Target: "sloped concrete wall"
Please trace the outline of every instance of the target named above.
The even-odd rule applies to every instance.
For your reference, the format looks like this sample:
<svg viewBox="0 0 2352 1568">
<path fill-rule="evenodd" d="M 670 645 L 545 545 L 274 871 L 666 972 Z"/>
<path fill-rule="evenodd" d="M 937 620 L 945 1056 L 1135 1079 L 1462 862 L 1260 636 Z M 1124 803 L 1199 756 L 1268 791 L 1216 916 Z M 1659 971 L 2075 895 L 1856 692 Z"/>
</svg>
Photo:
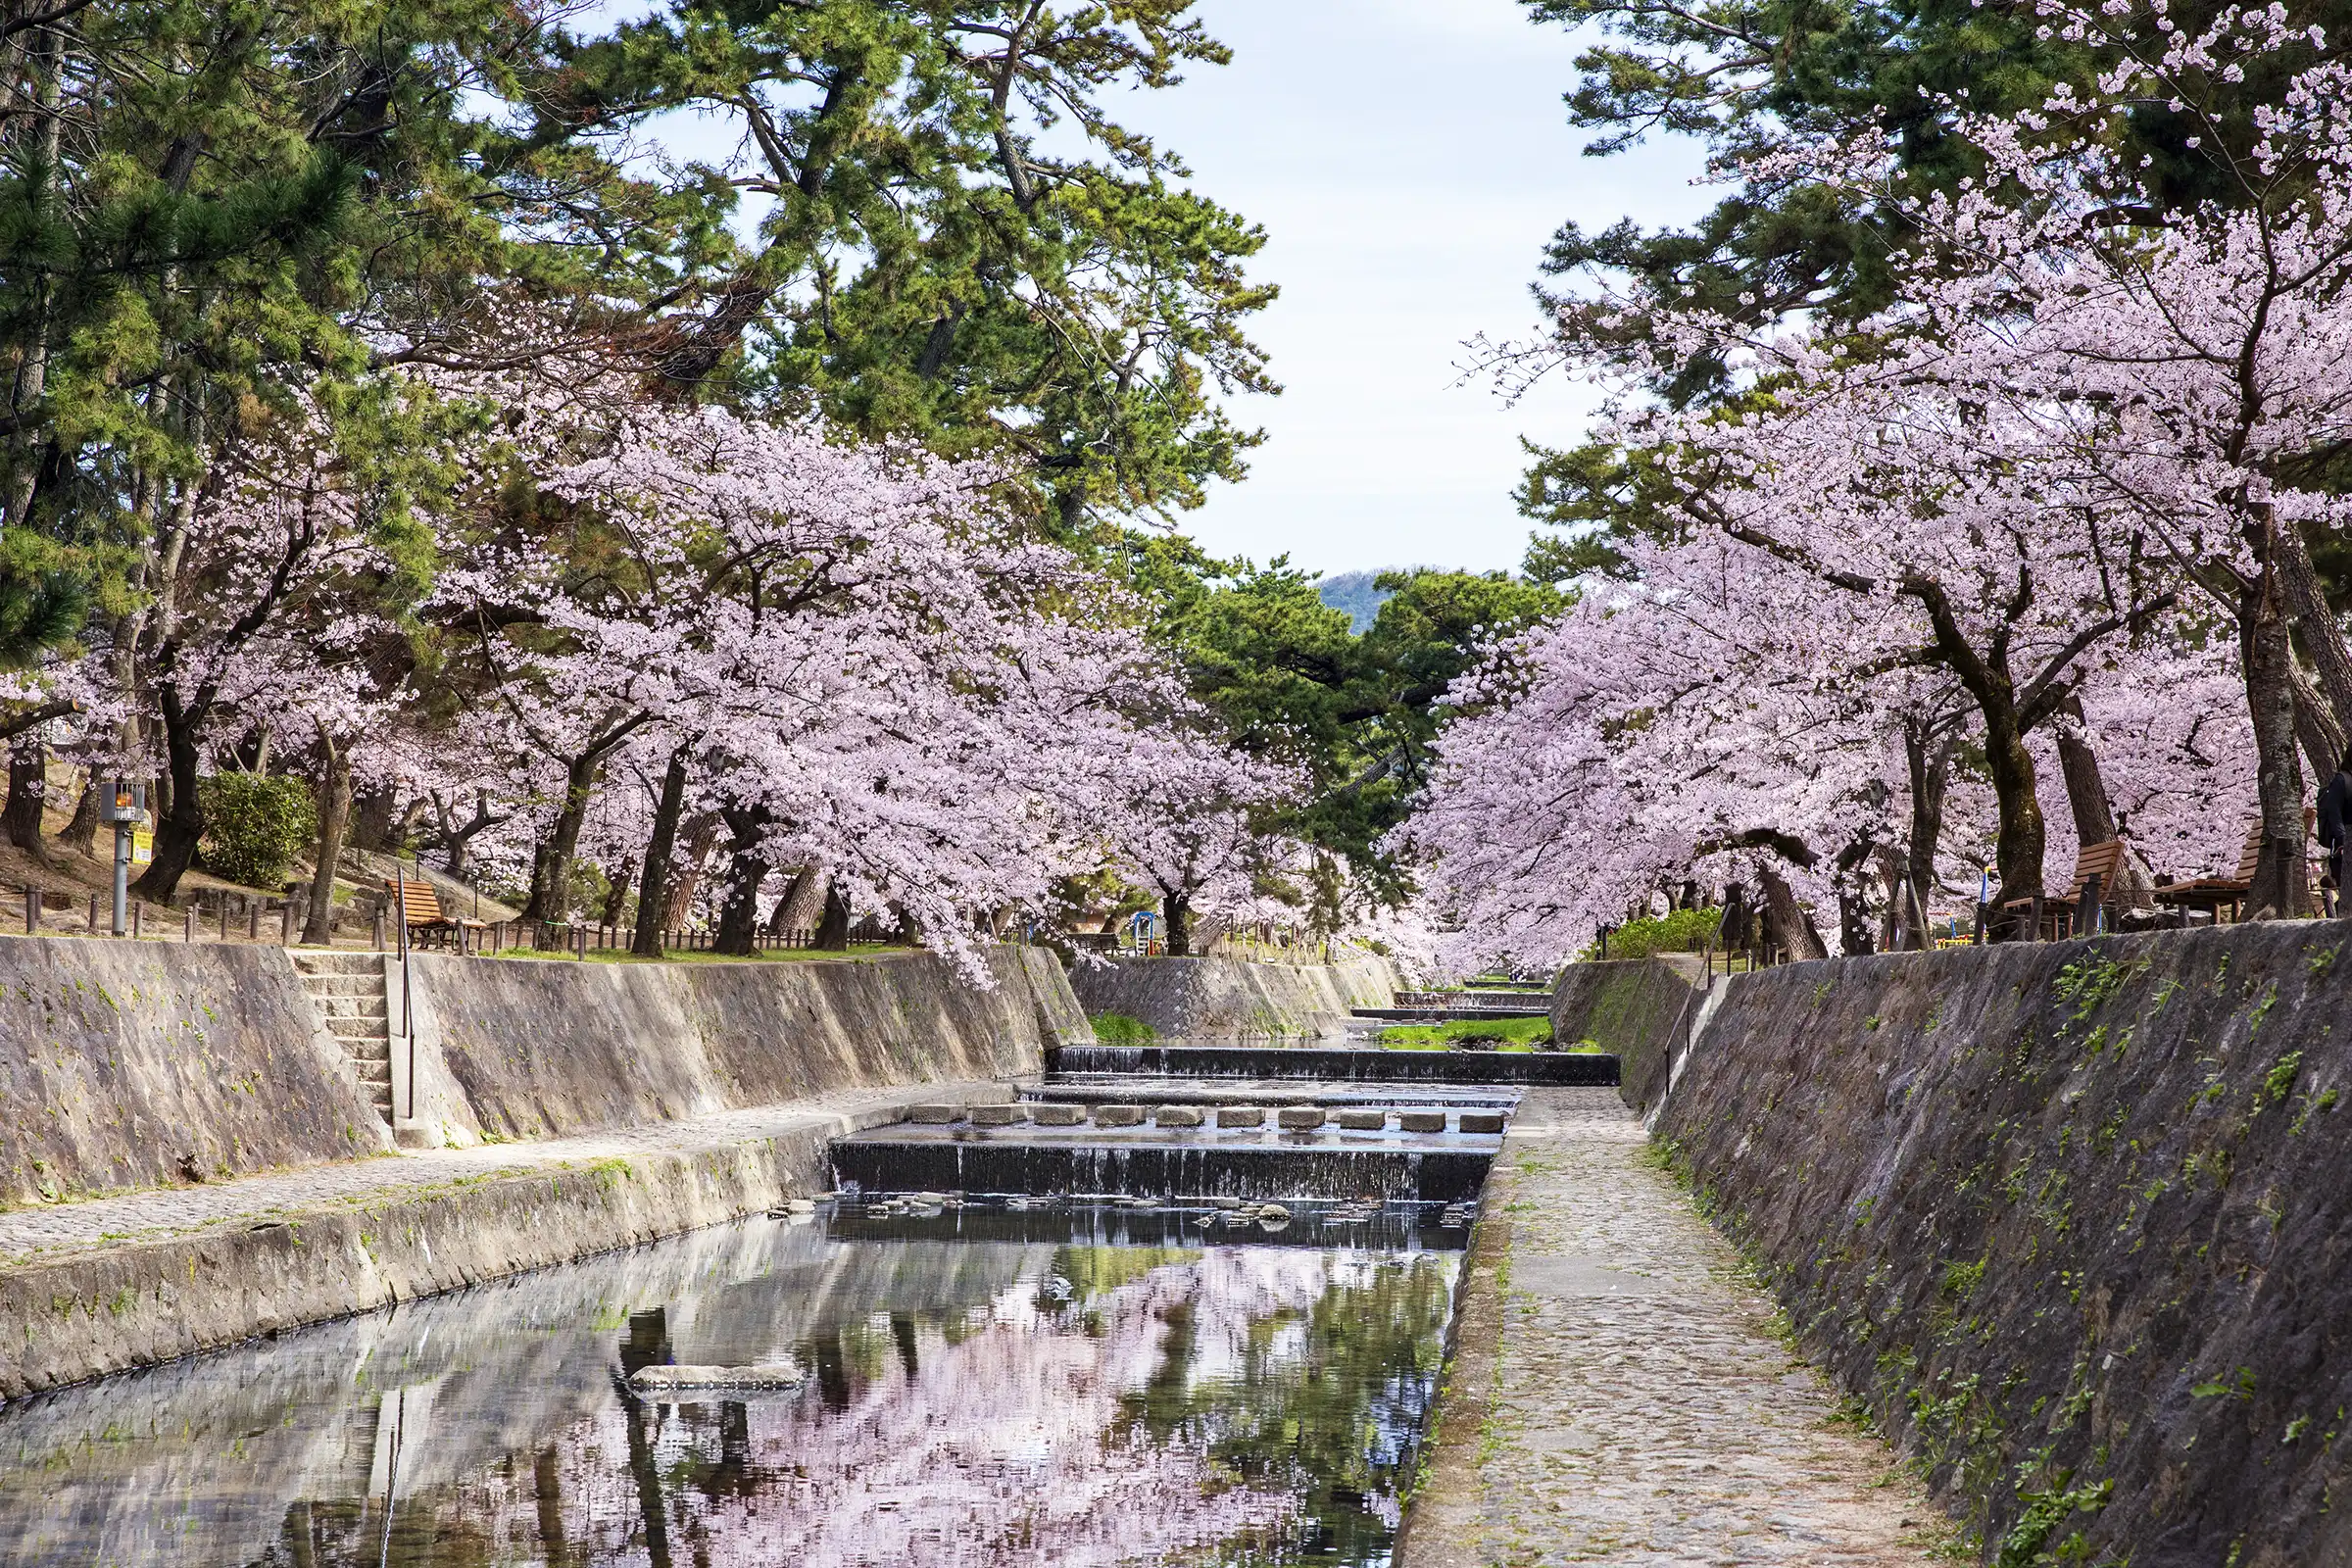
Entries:
<svg viewBox="0 0 2352 1568">
<path fill-rule="evenodd" d="M 1388 959 L 1366 955 L 1328 965 L 1284 965 L 1209 957 L 1118 958 L 1101 962 L 1077 961 L 1070 970 L 1069 985 L 1088 1015 L 1116 1013 L 1140 1019 L 1162 1037 L 1201 1040 L 1319 1037 L 1339 1034 L 1353 1007 L 1389 1005 L 1398 980 Z"/>
<path fill-rule="evenodd" d="M 1574 963 L 1564 967 L 1555 986 L 1550 1012 L 1555 1041 L 1567 1046 L 1589 1041 L 1620 1058 L 1620 1095 L 1635 1111 L 1647 1112 L 1667 1089 L 1673 1049 L 1681 1042 L 1686 1024 L 1693 1021 L 1702 996 L 1699 959 L 1657 956 L 1637 960 Z"/>
<path fill-rule="evenodd" d="M 103 1191 L 225 1178 L 264 1169 L 388 1152 L 390 1139 L 338 1050 L 323 1032 L 285 952 L 273 947 L 0 936 L 0 1205 L 21 1205 Z"/>
<path fill-rule="evenodd" d="M 1733 978 L 1657 1126 L 1722 1224 L 1749 1250 L 1786 1303 L 1800 1339 L 1928 1468 L 1941 1498 L 1979 1526 L 2001 1563 L 2131 1563 L 2133 1568 L 2267 1568 L 2352 1561 L 2352 1507 L 2343 1506 L 2352 1433 L 2352 922 L 2312 922 L 1837 960 Z"/>
<path fill-rule="evenodd" d="M 987 955 L 995 986 L 976 988 L 936 956 L 915 953 L 853 961 L 635 964 L 476 959 L 420 954 L 412 960 L 419 1054 L 419 1112 L 450 1142 L 556 1137 L 794 1100 L 832 1090 L 1039 1072 L 1045 1046 L 1093 1038 L 1054 954 L 1043 949 L 998 948 Z"/>
</svg>

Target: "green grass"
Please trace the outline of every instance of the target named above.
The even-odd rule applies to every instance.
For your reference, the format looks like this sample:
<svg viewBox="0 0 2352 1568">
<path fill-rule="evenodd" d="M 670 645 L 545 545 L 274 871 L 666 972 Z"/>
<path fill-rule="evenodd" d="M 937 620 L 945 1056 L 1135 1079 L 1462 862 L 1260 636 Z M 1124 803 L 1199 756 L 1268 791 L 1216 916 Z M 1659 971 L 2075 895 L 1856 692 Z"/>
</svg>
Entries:
<svg viewBox="0 0 2352 1568">
<path fill-rule="evenodd" d="M 1495 1020 L 1454 1020 L 1435 1025 L 1399 1025 L 1383 1029 L 1377 1038 L 1384 1047 L 1407 1049 L 1447 1049 L 1466 1041 L 1494 1042 L 1497 1050 L 1529 1051 L 1551 1041 L 1551 1024 L 1544 1017 Z"/>
<path fill-rule="evenodd" d="M 1150 1043 L 1156 1038 L 1156 1032 L 1150 1024 L 1129 1015 L 1115 1012 L 1105 1012 L 1092 1016 L 1091 1021 L 1097 1042 L 1108 1046 L 1136 1046 Z"/>
</svg>

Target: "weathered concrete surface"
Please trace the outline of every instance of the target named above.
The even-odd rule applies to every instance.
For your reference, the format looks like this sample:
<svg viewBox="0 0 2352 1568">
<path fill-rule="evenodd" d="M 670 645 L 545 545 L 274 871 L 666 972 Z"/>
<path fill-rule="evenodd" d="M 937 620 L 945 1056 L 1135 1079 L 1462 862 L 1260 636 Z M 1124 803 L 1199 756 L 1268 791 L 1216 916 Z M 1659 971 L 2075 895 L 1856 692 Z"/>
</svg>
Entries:
<svg viewBox="0 0 2352 1568">
<path fill-rule="evenodd" d="M 731 1219 L 823 1188 L 826 1147 L 836 1137 L 894 1120 L 916 1099 L 1004 1100 L 1010 1091 L 995 1083 L 853 1092 L 817 1101 L 602 1136 L 501 1149 L 448 1150 L 178 1192 L 135 1194 L 0 1220 L 0 1398 L 65 1385 Z"/>
<path fill-rule="evenodd" d="M 1042 949 L 998 947 L 987 955 L 997 985 L 986 991 L 961 980 L 944 959 L 917 952 L 858 961 L 612 964 L 417 956 L 413 961 L 423 1118 L 439 1112 L 437 1130 L 449 1143 L 556 1137 L 785 1102 L 843 1089 L 1038 1072 L 1046 1046 L 1093 1039 L 1053 953 Z"/>
<path fill-rule="evenodd" d="M 2352 923 L 2286 924 L 1833 961 L 1734 978 L 1659 1122 L 1729 1230 L 1766 1268 L 1807 1352 L 1823 1360 L 1931 1470 L 1936 1492 L 2013 1563 L 2128 1561 L 2135 1568 L 2265 1568 L 2352 1562 L 2352 1507 L 2341 1507 L 2352 1445 Z"/>
<path fill-rule="evenodd" d="M 1555 1040 L 1568 1045 L 1589 1041 L 1619 1057 L 1622 1098 L 1637 1111 L 1647 1111 L 1666 1090 L 1673 1052 L 1699 1007 L 1703 975 L 1698 957 L 1688 956 L 1662 956 L 1644 959 L 1568 964 L 1563 968 L 1554 989 L 1550 1014 Z"/>
<path fill-rule="evenodd" d="M 287 953 L 274 947 L 0 936 L 0 1205 L 35 1203 L 96 1191 L 232 1176 L 269 1168 L 377 1153 L 391 1148 L 390 1138 L 305 995 Z"/>
<path fill-rule="evenodd" d="M 1328 965 L 1286 965 L 1205 957 L 1118 958 L 1097 963 L 1082 959 L 1071 967 L 1068 983 L 1087 1014 L 1118 1013 L 1141 1020 L 1162 1037 L 1197 1040 L 1320 1037 L 1339 1034 L 1355 1006 L 1387 1006 L 1398 983 L 1393 965 L 1385 958 L 1366 955 Z"/>
<path fill-rule="evenodd" d="M 1926 1568 L 1945 1531 L 1940 1515 L 1881 1443 L 1839 1419 L 1839 1402 L 1820 1375 L 1794 1356 L 1778 1333 L 1774 1304 L 1646 1152 L 1640 1122 L 1609 1089 L 1537 1089 L 1524 1100 L 1483 1200 L 1432 1460 L 1409 1511 L 1398 1560 L 1406 1568 L 1495 1568 L 1596 1561 L 1617 1565 L 1785 1564 L 1815 1568 Z"/>
</svg>

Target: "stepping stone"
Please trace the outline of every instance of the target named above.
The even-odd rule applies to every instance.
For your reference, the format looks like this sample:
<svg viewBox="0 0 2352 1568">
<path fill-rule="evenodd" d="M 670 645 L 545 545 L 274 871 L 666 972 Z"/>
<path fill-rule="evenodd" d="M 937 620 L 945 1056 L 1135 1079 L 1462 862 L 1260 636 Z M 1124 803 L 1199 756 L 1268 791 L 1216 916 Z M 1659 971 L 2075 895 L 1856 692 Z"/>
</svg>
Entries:
<svg viewBox="0 0 2352 1568">
<path fill-rule="evenodd" d="M 1388 1116 L 1386 1110 L 1366 1109 L 1343 1109 L 1336 1114 L 1337 1125 L 1343 1130 L 1355 1131 L 1382 1131 L 1386 1129 Z"/>
<path fill-rule="evenodd" d="M 935 1125 L 951 1124 L 962 1119 L 966 1107 L 954 1103 L 927 1103 L 910 1106 L 906 1118 L 911 1123 Z"/>
<path fill-rule="evenodd" d="M 1323 1108 L 1318 1106 L 1287 1106 L 1279 1108 L 1278 1123 L 1281 1128 L 1288 1130 L 1303 1130 L 1320 1128 L 1325 1125 L 1326 1114 Z"/>
<path fill-rule="evenodd" d="M 1265 1109 L 1260 1106 L 1225 1106 L 1217 1108 L 1216 1123 L 1219 1127 L 1240 1128 L 1262 1128 L 1265 1124 Z"/>
<path fill-rule="evenodd" d="M 1031 1106 L 1030 1117 L 1032 1123 L 1039 1126 L 1065 1127 L 1080 1125 L 1086 1120 L 1086 1108 L 1078 1103 L 1043 1102 Z"/>
<path fill-rule="evenodd" d="M 1506 1123 L 1506 1114 L 1499 1111 L 1475 1111 L 1465 1110 L 1460 1113 L 1458 1124 L 1459 1131 L 1466 1134 L 1498 1134 L 1504 1131 Z"/>
<path fill-rule="evenodd" d="M 1442 1109 L 1404 1109 L 1397 1112 L 1399 1129 L 1413 1133 L 1444 1133 L 1447 1128 L 1447 1113 Z"/>
<path fill-rule="evenodd" d="M 1156 1108 L 1153 1117 L 1154 1124 L 1161 1127 L 1178 1128 L 1198 1128 L 1204 1124 L 1203 1112 L 1198 1107 L 1177 1105 L 1163 1105 Z"/>
<path fill-rule="evenodd" d="M 970 1107 L 970 1120 L 975 1127 L 1000 1127 L 1017 1125 L 1029 1119 L 1029 1107 L 1016 1102 L 977 1104 Z"/>
<path fill-rule="evenodd" d="M 1098 1104 L 1093 1108 L 1092 1119 L 1094 1125 L 1105 1127 L 1127 1127 L 1141 1125 L 1145 1118 L 1144 1106 L 1128 1104 Z"/>
<path fill-rule="evenodd" d="M 649 1366 L 641 1369 L 629 1379 L 634 1388 L 648 1392 L 712 1389 L 781 1389 L 797 1387 L 804 1379 L 799 1367 L 789 1364 L 757 1364 L 746 1366 L 704 1366 L 700 1365 Z"/>
</svg>

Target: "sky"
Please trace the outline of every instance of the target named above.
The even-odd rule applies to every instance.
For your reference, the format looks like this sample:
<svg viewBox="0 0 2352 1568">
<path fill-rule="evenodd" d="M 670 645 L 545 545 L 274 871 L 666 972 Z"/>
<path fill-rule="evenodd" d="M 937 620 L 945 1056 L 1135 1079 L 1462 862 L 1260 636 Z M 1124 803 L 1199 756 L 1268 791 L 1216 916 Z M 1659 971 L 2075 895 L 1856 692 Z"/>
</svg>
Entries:
<svg viewBox="0 0 2352 1568">
<path fill-rule="evenodd" d="M 1694 147 L 1668 142 L 1604 159 L 1585 158 L 1560 97 L 1573 83 L 1578 41 L 1559 28 L 1531 24 L 1513 0 L 1203 0 L 1198 12 L 1236 57 L 1227 68 L 1196 67 L 1178 88 L 1108 100 L 1114 118 L 1152 134 L 1193 168 L 1195 187 L 1266 227 L 1269 240 L 1250 270 L 1283 289 L 1252 329 L 1285 392 L 1233 404 L 1237 420 L 1268 431 L 1244 483 L 1220 486 L 1179 524 L 1211 550 L 1333 572 L 1410 564 L 1487 569 L 1518 565 L 1531 528 L 1510 498 L 1525 462 L 1518 438 L 1572 445 L 1595 403 L 1591 389 L 1551 380 L 1509 407 L 1482 380 L 1463 381 L 1467 338 L 1527 338 L 1541 325 L 1529 293 L 1545 240 L 1566 218 L 1594 228 L 1630 215 L 1645 225 L 1687 221 L 1710 204 Z"/>
</svg>

